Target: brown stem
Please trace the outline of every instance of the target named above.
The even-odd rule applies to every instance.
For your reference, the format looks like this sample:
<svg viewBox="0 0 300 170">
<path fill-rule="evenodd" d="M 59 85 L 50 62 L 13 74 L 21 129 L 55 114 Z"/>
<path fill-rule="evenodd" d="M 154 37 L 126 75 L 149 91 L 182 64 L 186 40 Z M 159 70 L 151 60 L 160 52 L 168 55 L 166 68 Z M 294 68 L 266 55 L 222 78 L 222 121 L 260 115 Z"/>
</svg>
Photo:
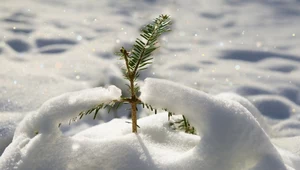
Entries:
<svg viewBox="0 0 300 170">
<path fill-rule="evenodd" d="M 129 102 L 131 104 L 131 108 L 132 126 L 132 131 L 133 133 L 137 133 L 137 111 L 136 106 L 140 101 L 136 96 L 135 92 L 134 81 L 135 76 L 136 72 L 136 68 L 132 73 L 129 66 L 128 56 L 128 52 L 123 48 L 121 50 L 122 54 L 123 53 L 125 60 L 125 62 L 127 70 L 127 77 L 129 78 L 130 82 L 130 84 L 131 98 L 123 100 Z"/>
<path fill-rule="evenodd" d="M 137 133 L 137 115 L 136 111 L 137 113 L 136 107 L 136 103 L 131 103 L 131 108 L 132 114 L 131 112 L 132 120 L 132 131 L 133 133 Z"/>
<path fill-rule="evenodd" d="M 134 75 L 131 74 L 130 77 L 130 82 L 131 100 L 130 102 L 131 106 L 131 110 L 132 114 L 131 112 L 132 122 L 132 131 L 133 133 L 137 133 L 137 113 L 136 104 L 138 101 L 138 100 L 135 93 L 134 88 Z"/>
</svg>

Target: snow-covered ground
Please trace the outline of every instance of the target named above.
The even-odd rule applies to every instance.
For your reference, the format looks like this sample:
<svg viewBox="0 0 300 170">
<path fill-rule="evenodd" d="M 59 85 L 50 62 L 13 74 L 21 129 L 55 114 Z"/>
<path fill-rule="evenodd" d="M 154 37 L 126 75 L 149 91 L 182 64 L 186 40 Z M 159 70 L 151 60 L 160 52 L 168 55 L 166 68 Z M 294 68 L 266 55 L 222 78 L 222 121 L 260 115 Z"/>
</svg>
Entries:
<svg viewBox="0 0 300 170">
<path fill-rule="evenodd" d="M 194 169 L 252 169 L 282 169 L 283 164 L 290 168 L 299 169 L 300 143 L 300 50 L 300 2 L 296 0 L 215 0 L 206 1 L 192 0 L 185 1 L 167 0 L 163 1 L 153 0 L 134 1 L 126 0 L 115 1 L 75 0 L 62 1 L 58 0 L 0 0 L 0 153 L 9 146 L 0 158 L 0 168 L 11 169 L 15 167 L 21 170 L 44 169 L 110 169 Z M 63 135 L 54 130 L 40 129 L 41 127 L 48 128 L 67 117 L 56 118 L 58 112 L 41 109 L 50 105 L 48 99 L 65 93 L 94 87 L 114 85 L 126 92 L 126 86 L 119 68 L 123 63 L 112 53 L 122 46 L 130 47 L 139 33 L 139 28 L 161 14 L 170 14 L 173 21 L 172 31 L 162 37 L 160 47 L 155 54 L 153 66 L 141 74 L 141 84 L 146 77 L 151 77 L 170 80 L 179 84 L 150 79 L 143 86 L 142 97 L 150 103 L 162 107 L 167 107 L 175 112 L 186 114 L 199 133 L 199 137 L 171 130 L 168 126 L 168 121 L 165 113 L 139 119 L 140 135 L 130 134 L 130 125 L 124 119 L 117 119 L 99 126 L 89 127 L 110 120 L 115 116 L 121 117 L 129 113 L 124 108 L 113 114 L 102 113 L 98 120 L 91 120 L 92 116 L 70 126 L 66 125 L 62 127 Z M 58 98 L 50 100 L 59 103 L 54 108 L 64 112 L 67 108 L 69 114 L 76 110 L 71 103 L 62 104 L 63 99 Z M 83 104 L 93 104 L 92 92 L 85 91 Z M 68 93 L 75 100 L 82 93 Z M 35 137 L 33 128 L 42 133 Z M 168 102 L 168 98 L 177 104 Z M 149 114 L 144 111 L 141 115 Z"/>
</svg>

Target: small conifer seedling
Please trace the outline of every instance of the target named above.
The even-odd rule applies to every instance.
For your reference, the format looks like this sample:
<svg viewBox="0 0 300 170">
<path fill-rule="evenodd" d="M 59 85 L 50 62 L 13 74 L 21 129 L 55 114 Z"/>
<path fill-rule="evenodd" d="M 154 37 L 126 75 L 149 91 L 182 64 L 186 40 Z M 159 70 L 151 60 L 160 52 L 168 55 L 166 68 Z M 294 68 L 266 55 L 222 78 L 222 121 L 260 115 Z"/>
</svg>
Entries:
<svg viewBox="0 0 300 170">
<path fill-rule="evenodd" d="M 171 21 L 170 17 L 167 15 L 161 15 L 151 23 L 147 25 L 143 28 L 139 38 L 137 38 L 131 50 L 128 50 L 123 47 L 116 53 L 124 62 L 124 66 L 122 70 L 124 78 L 129 81 L 128 88 L 129 86 L 130 96 L 124 97 L 120 100 L 114 101 L 108 104 L 101 103 L 94 107 L 86 111 L 81 112 L 78 116 L 69 121 L 75 121 L 82 118 L 85 115 L 89 114 L 94 113 L 94 119 L 95 119 L 100 109 L 109 107 L 109 110 L 117 104 L 117 108 L 121 104 L 125 103 L 129 103 L 131 106 L 132 130 L 132 132 L 137 133 L 137 105 L 140 104 L 146 105 L 138 98 L 139 87 L 136 81 L 140 74 L 140 71 L 144 70 L 151 64 L 153 59 L 151 55 L 158 47 L 158 38 L 164 33 L 170 31 Z M 150 106 L 152 111 L 154 109 Z"/>
<path fill-rule="evenodd" d="M 150 64 L 151 64 L 153 59 L 151 55 L 158 47 L 158 39 L 163 33 L 171 31 L 170 27 L 171 25 L 171 18 L 167 15 L 161 15 L 151 23 L 147 25 L 143 28 L 139 38 L 137 38 L 131 50 L 128 50 L 123 47 L 116 54 L 124 61 L 124 65 L 122 71 L 124 78 L 129 81 L 128 85 L 130 96 L 124 97 L 117 101 L 113 101 L 109 104 L 101 103 L 94 107 L 86 111 L 79 113 L 78 117 L 72 119 L 71 121 L 75 121 L 79 118 L 80 119 L 85 115 L 89 114 L 94 113 L 94 119 L 95 119 L 100 109 L 105 108 L 109 108 L 109 112 L 112 107 L 117 108 L 124 103 L 131 105 L 132 131 L 133 133 L 137 133 L 137 105 L 141 104 L 144 109 L 145 106 L 152 111 L 157 112 L 157 109 L 155 109 L 150 105 L 143 103 L 139 98 L 137 94 L 139 93 L 139 87 L 137 81 L 141 71 L 147 69 Z M 183 124 L 187 124 L 187 120 L 183 118 Z M 169 117 L 173 114 L 170 111 L 168 115 Z M 182 122 L 178 123 L 182 125 Z M 180 126 L 181 128 L 186 126 Z M 190 128 L 189 126 L 186 127 Z M 167 110 L 168 109 L 162 109 Z"/>
<path fill-rule="evenodd" d="M 118 54 L 125 62 L 125 67 L 126 68 L 122 69 L 124 77 L 129 81 L 129 89 L 131 96 L 128 98 L 124 98 L 124 102 L 125 101 L 129 102 L 131 106 L 132 128 L 132 132 L 137 133 L 137 104 L 142 103 L 138 98 L 137 93 L 139 91 L 139 87 L 136 81 L 139 76 L 141 71 L 145 69 L 151 64 L 153 59 L 151 55 L 154 50 L 158 48 L 157 44 L 159 36 L 166 32 L 171 31 L 170 27 L 171 21 L 169 16 L 165 15 L 161 15 L 155 19 L 153 23 L 147 25 L 142 29 L 142 33 L 140 34 L 141 38 L 137 38 L 133 47 L 129 52 L 123 46 Z"/>
</svg>

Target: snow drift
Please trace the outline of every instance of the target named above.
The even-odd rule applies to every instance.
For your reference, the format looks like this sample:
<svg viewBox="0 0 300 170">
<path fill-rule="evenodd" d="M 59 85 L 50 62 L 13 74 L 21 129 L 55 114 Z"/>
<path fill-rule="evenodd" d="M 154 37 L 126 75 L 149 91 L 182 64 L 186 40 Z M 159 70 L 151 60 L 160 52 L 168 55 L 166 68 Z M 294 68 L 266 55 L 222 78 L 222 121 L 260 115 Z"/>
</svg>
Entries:
<svg viewBox="0 0 300 170">
<path fill-rule="evenodd" d="M 271 142 L 268 136 L 255 118 L 256 114 L 252 114 L 243 105 L 251 107 L 249 102 L 240 103 L 237 101 L 245 101 L 246 99 L 228 94 L 216 96 L 211 96 L 205 93 L 164 80 L 152 79 L 146 79 L 141 91 L 141 100 L 158 108 L 166 108 L 175 113 L 185 115 L 200 134 L 201 139 L 197 136 L 175 131 L 170 128 L 166 113 L 161 113 L 137 120 L 140 127 L 138 135 L 131 133 L 131 125 L 126 123 L 125 120 L 116 119 L 110 122 L 96 126 L 81 132 L 71 137 L 63 136 L 56 127 L 58 122 L 70 118 L 74 113 L 85 109 L 101 102 L 108 102 L 120 97 L 121 91 L 112 85 L 109 89 L 99 88 L 66 94 L 49 100 L 41 107 L 37 113 L 29 115 L 18 126 L 12 143 L 7 147 L 0 159 L 0 170 L 16 169 L 23 170 L 42 170 L 64 169 L 68 170 L 83 169 L 89 170 L 108 169 L 120 169 L 124 170 L 141 169 L 147 170 L 164 169 L 183 169 L 190 170 L 195 169 L 212 170 L 239 170 L 243 169 L 260 170 L 272 169 L 273 170 L 298 169 L 299 157 L 281 149 L 280 154 Z M 40 131 L 37 135 L 33 131 Z"/>
<path fill-rule="evenodd" d="M 0 123 L 0 156 L 6 147 L 11 143 L 13 136 L 14 132 L 18 122 L 21 121 L 22 115 L 18 113 L 14 113 L 8 112 L 6 113 L 2 113 Z"/>
<path fill-rule="evenodd" d="M 198 152 L 199 156 L 203 162 L 201 166 L 204 169 L 279 169 L 285 169 L 284 165 L 280 156 L 270 141 L 269 138 L 256 119 L 243 105 L 230 99 L 235 96 L 227 98 L 220 96 L 213 97 L 200 91 L 178 85 L 168 81 L 152 79 L 147 79 L 142 89 L 141 100 L 159 108 L 167 108 L 172 112 L 183 114 L 189 119 L 201 136 L 201 140 L 193 152 Z M 195 168 L 200 166 L 195 166 Z"/>
</svg>

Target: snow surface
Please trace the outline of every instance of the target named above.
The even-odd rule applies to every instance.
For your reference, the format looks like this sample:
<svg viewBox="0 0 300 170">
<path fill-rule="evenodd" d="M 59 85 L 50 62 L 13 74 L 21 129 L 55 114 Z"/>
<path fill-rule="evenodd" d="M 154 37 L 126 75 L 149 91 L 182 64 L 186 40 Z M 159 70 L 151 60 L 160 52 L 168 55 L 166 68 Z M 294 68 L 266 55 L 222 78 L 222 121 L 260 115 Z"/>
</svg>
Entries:
<svg viewBox="0 0 300 170">
<path fill-rule="evenodd" d="M 117 119 L 105 124 L 99 125 L 84 131 L 72 137 L 65 136 L 59 133 L 58 123 L 71 117 L 82 109 L 86 109 L 99 103 L 120 99 L 121 91 L 114 86 L 110 86 L 108 89 L 98 88 L 69 93 L 54 98 L 44 103 L 37 113 L 30 114 L 24 118 L 18 126 L 12 143 L 7 147 L 0 160 L 0 169 L 6 170 L 13 169 L 31 170 L 38 169 L 127 169 L 190 169 L 221 169 L 225 170 L 244 169 L 285 169 L 284 162 L 267 135 L 251 113 L 238 102 L 218 96 L 214 97 L 202 92 L 164 80 L 154 79 L 147 79 L 141 90 L 141 99 L 147 103 L 159 108 L 167 108 L 174 113 L 184 113 L 200 134 L 201 138 L 172 130 L 168 124 L 166 113 L 161 113 L 138 120 L 140 127 L 138 135 L 131 133 L 131 126 L 123 120 Z M 287 152 L 284 156 L 290 166 L 295 168 L 295 162 L 300 160 L 297 156 Z M 40 134 L 35 134 L 36 130 Z"/>
<path fill-rule="evenodd" d="M 52 161 L 53 157 L 46 158 L 42 153 L 40 147 L 44 147 L 49 154 L 60 152 L 50 145 L 54 142 L 62 142 L 64 141 L 58 126 L 59 123 L 67 121 L 77 116 L 79 112 L 86 110 L 100 103 L 105 103 L 107 104 L 114 100 L 119 100 L 121 95 L 121 90 L 114 86 L 109 86 L 108 89 L 100 88 L 88 89 L 76 92 L 67 93 L 51 99 L 44 103 L 36 113 L 28 114 L 20 123 L 15 131 L 13 142 L 10 144 L 2 155 L 0 161 L 0 169 L 29 169 L 69 169 L 60 167 L 63 166 Z M 38 162 L 38 155 L 35 155 L 35 151 L 40 154 L 42 159 L 46 159 L 49 161 L 45 164 Z M 36 162 L 35 164 L 25 161 L 29 159 Z M 69 154 L 68 152 L 65 156 Z M 29 155 L 33 154 L 33 156 Z"/>
<path fill-rule="evenodd" d="M 19 121 L 21 120 L 22 116 L 18 113 L 12 113 L 8 112 L 10 113 L 1 113 L 1 117 L 0 124 L 1 125 L 0 132 L 0 151 L 1 155 L 2 153 L 7 146 L 11 143 L 15 129 Z"/>
<path fill-rule="evenodd" d="M 58 122 L 67 119 L 82 109 L 86 109 L 99 103 L 120 99 L 121 91 L 113 85 L 106 89 L 98 88 L 69 93 L 54 98 L 44 103 L 37 113 L 26 116 L 17 127 L 13 141 L 6 149 L 0 159 L 0 169 L 7 170 L 11 169 L 30 170 L 42 169 L 46 170 L 55 169 L 127 169 L 184 169 L 188 170 L 197 169 L 234 170 L 242 169 L 263 170 L 268 169 L 279 170 L 300 168 L 300 156 L 283 149 L 276 149 L 268 136 L 255 118 L 256 114 L 251 114 L 248 109 L 234 99 L 238 99 L 247 103 L 245 99 L 234 94 L 230 98 L 230 94 L 215 96 L 165 80 L 155 79 L 147 79 L 141 89 L 141 100 L 158 108 L 165 108 L 175 113 L 183 113 L 200 134 L 201 138 L 173 130 L 170 126 L 167 117 L 167 112 L 139 119 L 138 123 L 140 127 L 138 135 L 131 133 L 131 126 L 124 120 L 119 119 L 87 129 L 73 136 L 64 136 L 57 126 Z M 36 130 L 40 134 L 35 134 Z"/>
<path fill-rule="evenodd" d="M 299 36 L 300 18 L 300 1 L 296 0 L 234 0 L 215 0 L 205 1 L 193 0 L 185 1 L 167 0 L 163 1 L 153 0 L 145 0 L 137 1 L 123 0 L 118 2 L 106 0 L 97 1 L 91 0 L 68 0 L 64 1 L 54 0 L 2 0 L 0 4 L 0 115 L 0 155 L 12 140 L 16 127 L 26 115 L 37 114 L 41 105 L 51 98 L 69 92 L 102 86 L 116 85 L 124 94 L 128 91 L 119 68 L 122 63 L 112 53 L 122 46 L 129 47 L 139 34 L 139 28 L 162 13 L 171 15 L 173 21 L 172 32 L 162 37 L 160 47 L 155 55 L 152 67 L 142 73 L 139 80 L 141 82 L 147 77 L 153 77 L 165 79 L 205 92 L 217 99 L 235 101 L 245 107 L 256 119 L 262 128 L 268 135 L 285 163 L 294 167 L 289 159 L 288 152 L 299 156 L 300 114 L 300 50 L 298 46 L 300 42 Z M 95 125 L 109 121 L 116 117 L 127 118 L 129 113 L 126 107 L 121 107 L 118 112 L 113 111 L 110 115 L 105 112 L 100 113 L 96 120 L 92 120 L 88 116 L 82 120 L 69 126 L 62 126 L 61 129 L 66 136 L 75 136 L 83 130 Z M 51 124 L 56 124 L 55 120 L 48 122 L 44 120 L 49 125 L 44 131 L 51 130 Z M 194 140 L 187 137 L 179 136 L 186 141 L 197 142 L 199 138 Z M 61 148 L 61 152 L 57 152 L 57 161 L 64 150 L 66 146 Z M 121 127 L 126 126 L 121 119 L 117 124 Z M 141 111 L 140 117 L 147 115 L 148 111 Z M 90 132 L 90 137 L 97 136 L 97 132 Z M 109 130 L 119 134 L 124 133 L 114 129 Z M 73 162 L 80 157 L 74 157 L 69 162 Z M 104 129 L 101 134 L 109 136 Z"/>
<path fill-rule="evenodd" d="M 170 81 L 151 79 L 145 79 L 145 85 L 141 88 L 142 93 L 141 97 L 142 101 L 148 103 L 157 108 L 166 108 L 171 112 L 184 114 L 200 134 L 201 140 L 197 147 L 201 157 L 207 158 L 204 166 L 199 166 L 205 169 L 251 169 L 252 165 L 256 169 L 284 169 L 281 159 L 271 142 L 268 136 L 258 122 L 255 116 L 259 116 L 258 120 L 262 121 L 260 116 L 255 112 L 251 113 L 248 109 L 234 99 L 245 100 L 235 95 L 230 96 L 229 94 L 214 97 L 199 91 L 189 88 L 183 86 L 179 86 Z M 245 101 L 251 109 L 250 104 Z"/>
</svg>

